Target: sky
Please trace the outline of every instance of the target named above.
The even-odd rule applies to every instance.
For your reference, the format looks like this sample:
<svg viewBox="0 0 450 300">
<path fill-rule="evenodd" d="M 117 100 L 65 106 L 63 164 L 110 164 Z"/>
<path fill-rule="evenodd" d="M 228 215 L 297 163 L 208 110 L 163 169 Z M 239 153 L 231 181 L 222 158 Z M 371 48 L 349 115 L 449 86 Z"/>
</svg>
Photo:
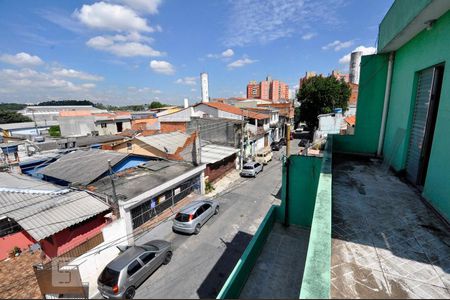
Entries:
<svg viewBox="0 0 450 300">
<path fill-rule="evenodd" d="M 201 72 L 209 73 L 209 93 L 211 98 L 245 96 L 246 84 L 251 80 L 263 80 L 267 75 L 287 83 L 293 91 L 298 85 L 298 81 L 308 70 L 329 75 L 333 69 L 348 72 L 349 54 L 357 48 L 367 54 L 375 53 L 378 26 L 394 0 L 189 0 L 136 0 L 70 1 L 0 0 L 0 102 L 36 103 L 40 101 L 68 99 L 84 99 L 113 105 L 141 104 L 157 101 L 173 104 L 182 104 L 185 97 L 194 103 L 200 99 L 199 77 Z"/>
</svg>

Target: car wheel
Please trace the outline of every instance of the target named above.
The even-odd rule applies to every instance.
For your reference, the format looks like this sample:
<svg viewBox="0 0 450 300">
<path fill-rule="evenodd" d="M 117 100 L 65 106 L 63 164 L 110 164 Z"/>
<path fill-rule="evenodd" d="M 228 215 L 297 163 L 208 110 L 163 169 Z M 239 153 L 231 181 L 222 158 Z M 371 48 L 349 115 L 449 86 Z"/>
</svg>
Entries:
<svg viewBox="0 0 450 300">
<path fill-rule="evenodd" d="M 195 235 L 199 234 L 201 228 L 200 224 L 197 224 L 194 231 L 194 234 L 197 234 Z"/>
<path fill-rule="evenodd" d="M 135 295 L 135 289 L 134 287 L 130 287 L 125 291 L 124 296 L 124 298 L 127 299 L 133 299 Z"/>
<path fill-rule="evenodd" d="M 219 212 L 219 206 L 216 206 L 215 210 L 214 215 L 217 215 Z"/>
<path fill-rule="evenodd" d="M 168 253 L 167 251 L 167 253 L 164 260 L 163 264 L 166 265 L 170 262 L 173 254 L 170 250 Z"/>
</svg>

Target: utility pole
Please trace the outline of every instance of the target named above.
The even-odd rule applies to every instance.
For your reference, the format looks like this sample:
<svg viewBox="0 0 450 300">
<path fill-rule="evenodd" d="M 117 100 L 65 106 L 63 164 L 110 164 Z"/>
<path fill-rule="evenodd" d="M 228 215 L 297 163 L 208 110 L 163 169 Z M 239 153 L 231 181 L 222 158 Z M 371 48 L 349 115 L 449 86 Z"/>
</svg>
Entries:
<svg viewBox="0 0 450 300">
<path fill-rule="evenodd" d="M 113 177 L 113 173 L 110 159 L 108 159 L 108 164 L 110 181 L 111 181 L 113 197 L 114 201 L 114 208 L 116 216 L 119 217 L 118 200 L 116 192 L 115 185 Z"/>
<path fill-rule="evenodd" d="M 289 157 L 290 153 L 290 127 L 289 123 L 286 123 L 285 126 L 286 126 L 285 130 L 286 136 L 286 157 Z"/>
<path fill-rule="evenodd" d="M 197 124 L 196 129 L 197 127 L 196 132 L 196 138 L 198 138 L 198 145 L 199 151 L 198 149 L 199 166 L 201 163 L 201 139 L 199 125 L 199 121 L 197 118 L 196 122 L 196 126 Z"/>
</svg>

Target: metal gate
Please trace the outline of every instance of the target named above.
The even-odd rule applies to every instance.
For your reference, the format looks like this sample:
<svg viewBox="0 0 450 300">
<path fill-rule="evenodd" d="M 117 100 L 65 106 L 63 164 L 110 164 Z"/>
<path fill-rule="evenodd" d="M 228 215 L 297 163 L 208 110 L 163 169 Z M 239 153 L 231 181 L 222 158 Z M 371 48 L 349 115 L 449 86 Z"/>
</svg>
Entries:
<svg viewBox="0 0 450 300">
<path fill-rule="evenodd" d="M 432 89 L 434 77 L 435 68 L 430 68 L 420 72 L 418 78 L 413 120 L 411 130 L 407 160 L 406 169 L 407 178 L 416 185 L 418 177 L 422 155 L 424 138 L 426 129 Z"/>
</svg>

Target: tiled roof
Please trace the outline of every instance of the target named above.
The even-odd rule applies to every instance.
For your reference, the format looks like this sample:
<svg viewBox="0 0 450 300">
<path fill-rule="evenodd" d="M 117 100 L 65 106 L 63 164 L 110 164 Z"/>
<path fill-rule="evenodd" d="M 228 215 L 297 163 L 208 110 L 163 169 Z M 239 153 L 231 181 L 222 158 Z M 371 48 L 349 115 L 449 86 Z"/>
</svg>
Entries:
<svg viewBox="0 0 450 300">
<path fill-rule="evenodd" d="M 257 119 L 266 119 L 270 118 L 270 116 L 265 114 L 258 113 L 247 110 L 241 109 L 234 106 L 218 102 L 210 102 L 208 103 L 200 103 L 223 111 L 225 111 L 234 114 L 239 115 L 250 118 Z"/>
<path fill-rule="evenodd" d="M 14 220 L 37 241 L 41 240 L 71 226 L 81 222 L 109 209 L 108 205 L 84 191 L 57 190 L 51 191 L 37 191 L 25 189 L 0 189 L 0 216 L 5 216 Z"/>
<path fill-rule="evenodd" d="M 353 125 L 355 125 L 356 121 L 356 116 L 352 115 L 353 116 L 349 116 L 345 118 L 345 120 L 348 124 Z"/>
</svg>

